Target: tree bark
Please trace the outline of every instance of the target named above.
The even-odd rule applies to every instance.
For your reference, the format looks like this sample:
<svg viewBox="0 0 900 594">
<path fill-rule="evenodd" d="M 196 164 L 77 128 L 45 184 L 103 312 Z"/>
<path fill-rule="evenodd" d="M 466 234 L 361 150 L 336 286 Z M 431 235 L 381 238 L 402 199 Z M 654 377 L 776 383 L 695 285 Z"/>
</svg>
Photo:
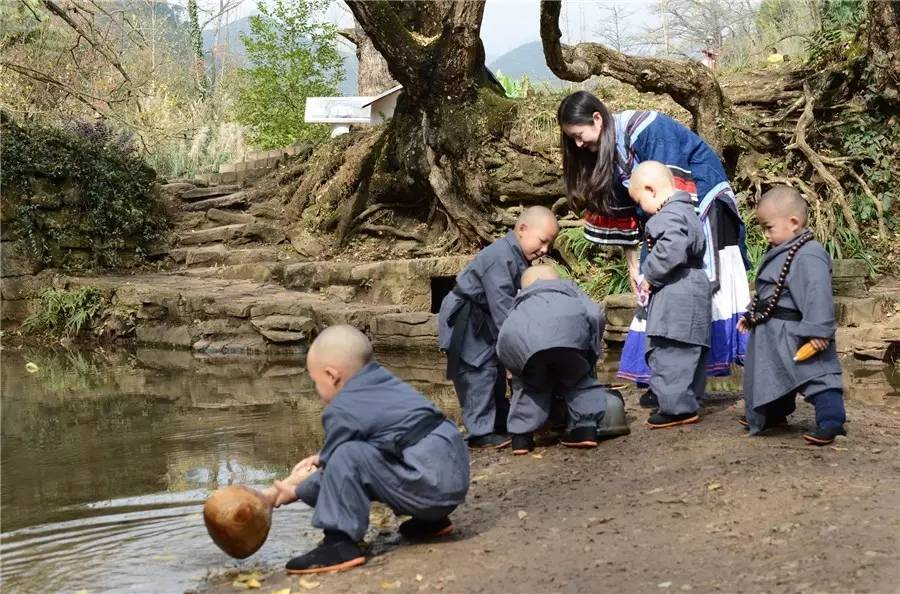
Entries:
<svg viewBox="0 0 900 594">
<path fill-rule="evenodd" d="M 375 47 L 370 38 L 357 23 L 353 29 L 343 29 L 338 32 L 356 46 L 356 55 L 358 62 L 358 95 L 363 96 L 375 96 L 397 85 L 397 81 L 392 77 L 385 59 Z"/>
<path fill-rule="evenodd" d="M 712 72 L 697 61 L 679 61 L 629 56 L 597 43 L 585 42 L 570 46 L 561 43 L 562 34 L 559 28 L 561 0 L 542 0 L 540 29 L 546 62 L 553 73 L 561 79 L 578 82 L 585 81 L 593 75 L 609 76 L 633 86 L 640 91 L 668 94 L 691 114 L 695 131 L 720 153 L 726 142 L 721 133 L 717 124 L 730 109 L 730 105 Z"/>
<path fill-rule="evenodd" d="M 883 0 L 870 0 L 868 4 L 868 53 L 874 67 L 875 82 L 885 99 L 896 105 L 900 102 L 900 2 Z"/>
<path fill-rule="evenodd" d="M 428 221 L 446 233 L 450 243 L 473 246 L 492 240 L 497 213 L 491 202 L 492 191 L 484 163 L 483 147 L 492 137 L 499 136 L 515 115 L 515 106 L 502 95 L 502 89 L 486 77 L 483 46 L 479 36 L 485 1 L 456 2 L 448 0 L 429 2 L 351 1 L 347 3 L 360 26 L 386 60 L 390 73 L 404 88 L 372 172 L 373 177 L 391 181 L 392 200 L 417 204 L 430 215 Z M 378 199 L 376 183 L 361 184 L 338 226 L 338 236 L 346 239 L 358 214 Z"/>
</svg>

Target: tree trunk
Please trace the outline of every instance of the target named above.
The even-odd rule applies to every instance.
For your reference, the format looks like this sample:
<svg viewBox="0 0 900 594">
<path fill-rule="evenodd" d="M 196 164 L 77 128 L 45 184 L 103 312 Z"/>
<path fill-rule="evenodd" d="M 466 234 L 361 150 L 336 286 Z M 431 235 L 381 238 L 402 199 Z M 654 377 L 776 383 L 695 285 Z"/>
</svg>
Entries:
<svg viewBox="0 0 900 594">
<path fill-rule="evenodd" d="M 375 47 L 386 59 L 390 73 L 404 88 L 393 117 L 388 126 L 369 181 L 362 182 L 338 221 L 338 234 L 342 239 L 348 236 L 359 214 L 389 195 L 391 202 L 406 204 L 428 214 L 429 227 L 444 232 L 445 244 L 478 245 L 491 240 L 499 216 L 491 203 L 492 187 L 484 164 L 485 146 L 494 136 L 500 136 L 515 116 L 515 106 L 503 96 L 501 88 L 486 76 L 484 52 L 479 33 L 485 1 L 456 2 L 449 0 L 430 2 L 351 1 L 347 2 L 356 19 Z"/>
<path fill-rule="evenodd" d="M 338 32 L 356 46 L 356 55 L 358 62 L 358 95 L 363 96 L 375 96 L 397 85 L 397 81 L 392 77 L 385 59 L 375 47 L 367 34 L 357 23 L 353 29 L 343 29 Z"/>
<path fill-rule="evenodd" d="M 900 103 L 900 2 L 883 0 L 881 1 L 871 0 L 868 4 L 868 53 L 874 67 L 876 83 L 884 98 L 895 105 Z"/>
</svg>

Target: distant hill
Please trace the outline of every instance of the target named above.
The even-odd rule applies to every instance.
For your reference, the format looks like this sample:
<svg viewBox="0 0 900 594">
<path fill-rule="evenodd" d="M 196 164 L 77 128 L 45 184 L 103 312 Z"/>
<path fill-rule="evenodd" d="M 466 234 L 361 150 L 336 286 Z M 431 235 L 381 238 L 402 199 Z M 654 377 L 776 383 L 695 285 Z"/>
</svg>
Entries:
<svg viewBox="0 0 900 594">
<path fill-rule="evenodd" d="M 227 46 L 230 55 L 243 57 L 247 54 L 241 39 L 241 34 L 250 34 L 249 16 L 234 21 L 220 31 L 219 44 Z M 354 52 L 339 44 L 338 50 L 344 60 L 344 79 L 339 87 L 340 95 L 345 96 L 353 96 L 357 94 L 358 63 Z M 215 39 L 215 31 L 205 30 L 203 34 L 204 51 L 210 52 Z"/>
<path fill-rule="evenodd" d="M 561 86 L 568 83 L 556 77 L 546 65 L 541 42 L 535 41 L 520 46 L 496 58 L 487 65 L 495 75 L 498 69 L 505 75 L 517 80 L 526 74 L 532 82 L 546 82 L 554 86 Z"/>
</svg>

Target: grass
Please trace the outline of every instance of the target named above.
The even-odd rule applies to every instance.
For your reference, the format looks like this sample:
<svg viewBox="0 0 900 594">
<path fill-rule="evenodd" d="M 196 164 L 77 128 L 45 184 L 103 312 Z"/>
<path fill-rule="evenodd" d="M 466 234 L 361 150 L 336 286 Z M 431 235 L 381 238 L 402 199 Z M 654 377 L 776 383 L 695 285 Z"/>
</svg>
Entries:
<svg viewBox="0 0 900 594">
<path fill-rule="evenodd" d="M 627 264 L 620 248 L 605 248 L 585 240 L 582 227 L 572 227 L 562 231 L 557 240 L 557 248 L 566 254 L 566 260 L 570 268 L 564 271 L 564 276 L 575 281 L 583 291 L 594 299 L 601 300 L 609 295 L 629 292 L 630 288 Z"/>
<path fill-rule="evenodd" d="M 103 299 L 99 291 L 92 287 L 84 287 L 76 290 L 68 290 L 48 289 L 41 294 L 38 311 L 25 319 L 19 330 L 23 333 L 49 334 L 56 336 L 74 337 L 89 325 L 101 311 L 103 304 Z"/>
</svg>

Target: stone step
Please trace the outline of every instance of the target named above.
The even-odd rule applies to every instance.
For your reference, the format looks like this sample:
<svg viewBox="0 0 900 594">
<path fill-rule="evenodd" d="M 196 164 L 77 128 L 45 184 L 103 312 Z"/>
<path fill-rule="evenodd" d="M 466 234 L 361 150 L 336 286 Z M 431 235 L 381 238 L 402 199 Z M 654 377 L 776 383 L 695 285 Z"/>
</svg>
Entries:
<svg viewBox="0 0 900 594">
<path fill-rule="evenodd" d="M 185 265 L 189 267 L 231 265 L 266 262 L 275 264 L 278 260 L 278 250 L 272 247 L 241 248 L 237 249 L 218 244 L 193 248 L 185 248 Z"/>
<path fill-rule="evenodd" d="M 234 280 L 244 280 L 256 282 L 269 282 L 281 284 L 283 277 L 284 264 L 277 262 L 246 262 L 248 263 L 228 264 L 209 266 L 202 266 L 185 268 L 171 272 L 170 274 L 196 278 L 204 278 Z"/>
<path fill-rule="evenodd" d="M 137 343 L 142 344 L 161 344 L 188 348 L 206 352 L 302 352 L 316 333 L 333 324 L 350 324 L 365 332 L 370 331 L 374 319 L 380 315 L 401 313 L 402 308 L 398 306 L 363 303 L 341 303 L 317 293 L 291 291 L 270 283 L 170 274 L 146 274 L 142 275 L 87 277 L 68 277 L 62 280 L 70 287 L 93 286 L 101 290 L 124 311 L 133 312 Z"/>
<path fill-rule="evenodd" d="M 242 190 L 228 195 L 214 198 L 210 198 L 182 205 L 182 209 L 186 211 L 206 211 L 211 208 L 224 208 L 236 206 L 242 206 L 248 204 L 248 194 Z"/>
<path fill-rule="evenodd" d="M 254 221 L 254 216 L 245 213 L 227 210 L 223 210 L 216 208 L 212 208 L 207 211 L 205 215 L 207 220 L 223 224 L 230 224 L 249 223 Z"/>
<path fill-rule="evenodd" d="M 182 245 L 189 245 L 218 242 L 226 242 L 239 235 L 246 226 L 245 224 L 234 224 L 215 227 L 207 229 L 194 230 L 177 234 L 178 243 Z"/>
<path fill-rule="evenodd" d="M 239 190 L 241 186 L 233 185 L 218 185 L 205 188 L 197 188 L 185 191 L 180 195 L 183 200 L 194 202 L 199 200 L 233 194 Z"/>
</svg>

